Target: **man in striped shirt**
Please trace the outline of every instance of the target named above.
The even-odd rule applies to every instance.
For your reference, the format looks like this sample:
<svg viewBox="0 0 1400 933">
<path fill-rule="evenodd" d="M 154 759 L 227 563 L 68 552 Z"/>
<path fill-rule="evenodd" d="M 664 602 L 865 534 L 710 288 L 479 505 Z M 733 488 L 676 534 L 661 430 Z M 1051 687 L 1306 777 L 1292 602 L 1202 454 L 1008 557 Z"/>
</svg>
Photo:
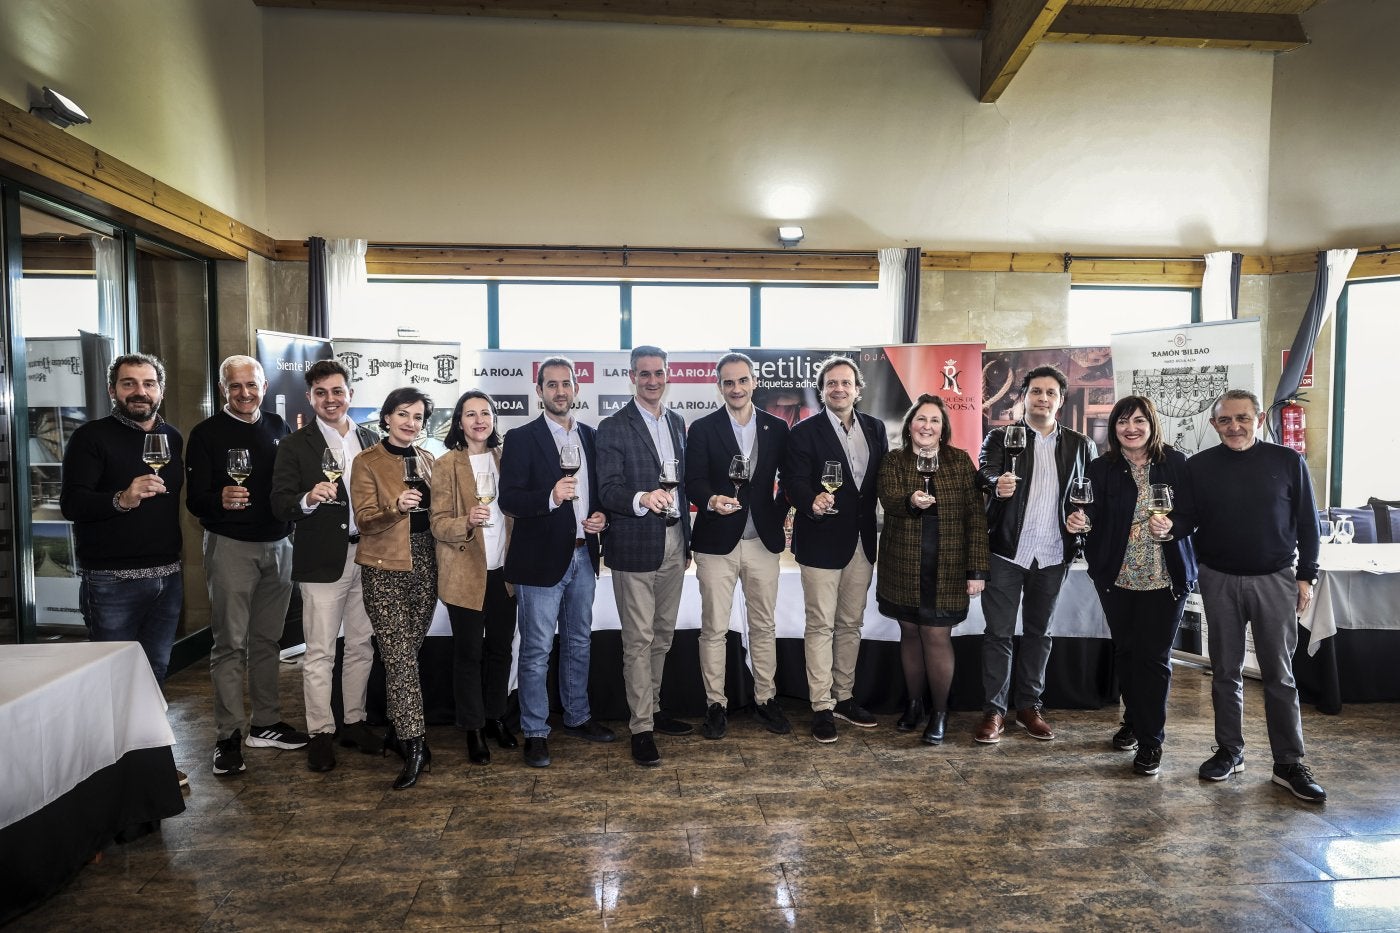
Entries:
<svg viewBox="0 0 1400 933">
<path fill-rule="evenodd" d="M 1022 634 L 1015 667 L 1014 696 L 1017 720 L 1034 739 L 1051 740 L 1055 734 L 1040 709 L 1052 639 L 1047 630 L 1060 590 L 1077 547 L 1076 539 L 1064 529 L 1064 504 L 1070 479 L 1081 475 L 1097 451 L 1086 436 L 1055 421 L 1065 397 L 1068 382 L 1062 371 L 1052 366 L 1041 366 L 1027 372 L 1021 383 L 1026 441 L 1023 453 L 1006 443 L 1006 426 L 989 432 L 980 452 L 979 487 L 988 494 L 988 531 L 992 562 L 983 600 L 986 628 L 983 639 L 984 716 L 973 737 L 986 745 L 1000 741 L 1013 690 L 1013 641 L 1019 604 L 1022 609 Z"/>
</svg>

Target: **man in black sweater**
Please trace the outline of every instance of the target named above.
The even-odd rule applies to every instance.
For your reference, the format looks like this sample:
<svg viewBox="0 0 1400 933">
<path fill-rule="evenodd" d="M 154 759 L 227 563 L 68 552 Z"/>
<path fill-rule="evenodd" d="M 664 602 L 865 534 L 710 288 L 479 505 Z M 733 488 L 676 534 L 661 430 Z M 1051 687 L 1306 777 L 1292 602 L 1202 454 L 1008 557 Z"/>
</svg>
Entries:
<svg viewBox="0 0 1400 933">
<path fill-rule="evenodd" d="M 1216 753 L 1199 768 L 1200 778 L 1219 782 L 1244 769 L 1242 668 L 1245 650 L 1245 625 L 1249 622 L 1264 687 L 1265 715 L 1274 764 L 1272 780 L 1301 799 L 1321 803 L 1327 796 L 1305 763 L 1299 702 L 1291 662 L 1297 639 L 1296 619 L 1311 600 L 1318 567 L 1319 537 L 1312 485 L 1306 464 L 1296 451 L 1255 438 L 1264 418 L 1257 397 L 1245 390 L 1229 390 L 1215 402 L 1211 422 L 1223 443 L 1194 455 L 1188 462 L 1194 514 L 1152 519 L 1151 530 L 1162 534 L 1172 525 L 1194 527 L 1212 670 L 1212 699 L 1215 717 Z"/>
<path fill-rule="evenodd" d="M 72 524 L 81 579 L 79 597 L 84 622 L 93 641 L 137 641 L 142 645 L 158 683 L 164 683 L 183 600 L 178 492 L 183 480 L 181 435 L 158 415 L 166 378 L 161 360 L 143 353 L 116 357 L 108 369 L 109 392 L 114 408 L 112 415 L 80 426 L 70 438 L 63 461 L 61 512 Z M 143 457 L 147 435 L 163 435 L 167 442 L 169 463 L 152 468 Z"/>
<path fill-rule="evenodd" d="M 270 500 L 273 467 L 278 442 L 290 432 L 281 416 L 259 410 L 267 382 L 259 361 L 242 354 L 225 359 L 219 369 L 220 388 L 227 402 L 221 410 L 192 429 L 187 450 L 187 506 L 205 529 L 203 546 L 204 566 L 210 601 L 213 644 L 210 657 L 216 738 L 212 772 L 220 777 L 246 770 L 239 743 L 247 727 L 247 746 L 293 749 L 305 746 L 310 737 L 281 721 L 278 693 L 279 645 L 291 592 L 291 523 L 273 517 Z M 243 684 L 246 671 L 252 720 L 245 718 Z M 246 461 L 238 463 L 233 452 L 246 452 Z"/>
</svg>

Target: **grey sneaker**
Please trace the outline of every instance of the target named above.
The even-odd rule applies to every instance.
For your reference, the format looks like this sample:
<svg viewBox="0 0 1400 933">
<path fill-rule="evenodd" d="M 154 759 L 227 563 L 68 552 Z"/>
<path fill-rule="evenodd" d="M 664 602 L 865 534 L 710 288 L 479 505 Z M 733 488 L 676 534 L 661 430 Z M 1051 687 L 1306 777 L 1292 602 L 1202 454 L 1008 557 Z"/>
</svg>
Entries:
<svg viewBox="0 0 1400 933">
<path fill-rule="evenodd" d="M 1213 756 L 1201 765 L 1198 772 L 1200 778 L 1213 781 L 1222 781 L 1227 779 L 1233 774 L 1244 771 L 1244 757 L 1243 752 L 1236 754 L 1222 748 L 1216 747 Z"/>
</svg>

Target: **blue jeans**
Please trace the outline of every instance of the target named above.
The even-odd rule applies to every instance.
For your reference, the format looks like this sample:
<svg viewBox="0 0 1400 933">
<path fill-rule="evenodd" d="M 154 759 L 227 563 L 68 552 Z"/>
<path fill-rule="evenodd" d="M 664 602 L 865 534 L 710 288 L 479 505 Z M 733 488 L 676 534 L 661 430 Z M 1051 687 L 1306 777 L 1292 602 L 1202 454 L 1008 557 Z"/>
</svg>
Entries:
<svg viewBox="0 0 1400 933">
<path fill-rule="evenodd" d="M 591 718 L 588 692 L 591 652 L 592 605 L 597 582 L 587 547 L 577 547 L 562 580 L 550 587 L 517 585 L 520 642 L 518 668 L 518 684 L 522 732 L 527 737 L 548 737 L 549 731 L 548 665 L 557 624 L 560 637 L 558 682 L 566 726 L 577 726 Z"/>
<path fill-rule="evenodd" d="M 107 571 L 85 571 L 82 575 L 79 594 L 80 609 L 92 641 L 137 641 L 142 645 L 158 684 L 164 684 L 183 601 L 183 578 L 181 572 L 158 578 L 140 579 L 122 579 Z"/>
</svg>

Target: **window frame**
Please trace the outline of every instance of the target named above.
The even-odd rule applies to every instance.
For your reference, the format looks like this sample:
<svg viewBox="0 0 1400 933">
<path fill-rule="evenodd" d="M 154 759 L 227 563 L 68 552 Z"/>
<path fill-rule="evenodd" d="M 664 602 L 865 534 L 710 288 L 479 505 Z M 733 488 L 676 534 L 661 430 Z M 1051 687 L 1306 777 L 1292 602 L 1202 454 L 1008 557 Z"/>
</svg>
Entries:
<svg viewBox="0 0 1400 933">
<path fill-rule="evenodd" d="M 1147 283 L 1139 284 L 1094 284 L 1088 283 L 1078 284 L 1072 283 L 1070 287 L 1071 298 L 1075 291 L 1118 292 L 1140 294 L 1147 292 L 1156 293 L 1189 293 L 1191 297 L 1190 321 L 1185 323 L 1197 324 L 1203 322 L 1201 286 L 1164 286 Z M 1066 313 L 1066 334 L 1068 335 L 1072 308 L 1067 302 Z"/>
</svg>

